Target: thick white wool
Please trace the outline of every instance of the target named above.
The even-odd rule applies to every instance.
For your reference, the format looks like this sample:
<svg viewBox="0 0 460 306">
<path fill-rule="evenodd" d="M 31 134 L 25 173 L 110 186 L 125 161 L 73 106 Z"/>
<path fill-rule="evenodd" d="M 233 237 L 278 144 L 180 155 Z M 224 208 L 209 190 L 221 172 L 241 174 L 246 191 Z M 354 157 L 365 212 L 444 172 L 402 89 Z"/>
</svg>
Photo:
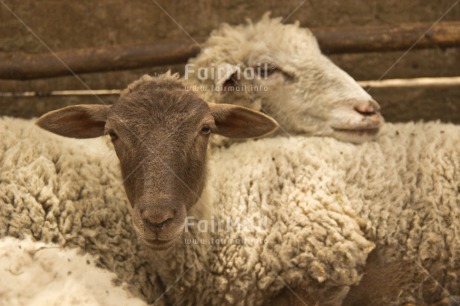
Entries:
<svg viewBox="0 0 460 306">
<path fill-rule="evenodd" d="M 387 296 L 379 296 L 376 292 L 372 305 L 400 305 L 406 303 L 429 303 L 438 301 L 447 296 L 460 294 L 460 263 L 457 259 L 460 252 L 458 240 L 460 236 L 460 127 L 438 123 L 388 124 L 377 141 L 358 145 L 342 143 L 330 138 L 300 137 L 263 139 L 235 145 L 227 149 L 213 152 L 209 172 L 209 182 L 217 191 L 209 200 L 214 209 L 214 221 L 231 217 L 258 222 L 268 216 L 268 227 L 261 226 L 254 231 L 235 230 L 227 233 L 205 235 L 194 232 L 186 234 L 176 248 L 151 258 L 164 284 L 170 289 L 165 298 L 173 304 L 220 304 L 257 305 L 265 303 L 287 285 L 294 289 L 303 288 L 312 295 L 319 296 L 318 303 L 333 297 L 334 287 L 338 293 L 340 287 L 353 290 L 360 282 L 366 257 L 375 242 L 377 254 L 382 256 L 384 265 L 399 265 L 406 269 L 401 272 L 408 281 Z M 231 241 L 220 245 L 208 241 L 218 238 Z M 184 245 L 184 239 L 191 239 L 197 244 Z M 239 239 L 248 243 L 234 243 Z M 264 243 L 258 244 L 260 238 Z"/>
<path fill-rule="evenodd" d="M 97 256 L 97 264 L 115 272 L 119 279 L 127 282 L 151 303 L 162 296 L 168 303 L 185 305 L 200 304 L 263 304 L 284 290 L 286 285 L 296 289 L 303 288 L 321 301 L 344 289 L 353 291 L 360 282 L 369 252 L 373 249 L 384 255 L 388 264 L 402 261 L 408 268 L 409 281 L 396 296 L 379 297 L 375 305 L 388 305 L 409 302 L 437 301 L 448 293 L 459 295 L 459 244 L 460 134 L 459 127 L 437 123 L 387 125 L 377 141 L 358 145 L 346 144 L 330 138 L 301 137 L 266 139 L 239 144 L 225 150 L 215 150 L 210 161 L 207 191 L 189 214 L 195 218 L 195 226 L 179 240 L 178 245 L 168 252 L 150 252 L 136 242 L 116 160 L 106 161 L 95 153 L 88 153 L 82 145 L 41 131 L 29 122 L 16 119 L 3 119 L 1 123 L 0 196 L 0 234 L 23 238 L 28 234 L 40 240 L 83 249 Z M 196 227 L 199 218 L 211 218 L 227 222 L 227 217 L 255 221 L 256 230 L 234 229 L 230 232 L 198 233 Z M 217 238 L 228 241 L 217 245 Z M 259 225 L 268 216 L 267 225 Z"/>
<path fill-rule="evenodd" d="M 244 210 L 256 221 L 265 216 L 272 218 L 267 226 L 247 235 L 237 230 L 231 233 L 217 233 L 213 238 L 267 240 L 266 244 L 228 245 L 222 248 L 216 244 L 202 244 L 187 246 L 166 259 L 157 253 L 151 253 L 136 241 L 129 214 L 128 206 L 118 171 L 118 163 L 100 152 L 104 147 L 103 141 L 99 141 L 98 149 L 91 153 L 85 149 L 85 143 L 98 143 L 67 139 L 44 132 L 27 120 L 3 118 L 2 123 L 1 184 L 0 235 L 23 238 L 27 235 L 44 242 L 54 242 L 65 247 L 77 247 L 97 256 L 97 264 L 117 274 L 119 280 L 129 282 L 133 291 L 142 294 L 147 301 L 154 302 L 161 297 L 161 289 L 167 288 L 166 302 L 185 304 L 204 303 L 233 304 L 242 299 L 251 304 L 259 304 L 278 294 L 286 283 L 293 286 L 310 285 L 312 292 L 346 288 L 360 280 L 367 255 L 373 248 L 373 244 L 364 239 L 354 217 L 335 203 L 337 190 L 333 185 L 324 190 L 309 185 L 302 179 L 293 183 L 290 175 L 283 178 L 273 177 L 265 183 L 261 182 L 263 188 L 229 193 L 219 191 L 230 183 L 228 174 L 222 175 L 213 170 L 208 193 L 202 199 L 208 206 L 197 204 L 191 213 L 198 218 L 212 216 L 220 220 L 224 211 L 239 217 Z M 279 209 L 284 211 L 283 202 L 288 193 L 270 192 L 271 185 L 279 186 L 282 182 L 291 189 L 292 214 L 298 216 L 293 219 L 279 216 Z M 306 164 L 315 169 L 323 162 L 317 158 L 311 162 L 300 157 L 296 165 Z M 247 177 L 257 182 L 262 174 L 272 170 L 262 167 Z M 207 233 L 202 234 L 184 233 L 184 238 L 209 237 Z M 319 217 L 313 220 L 303 217 L 304 211 L 310 211 Z M 307 229 L 295 226 L 296 222 L 313 225 Z M 280 165 L 286 166 L 290 161 L 280 157 Z M 305 206 L 309 197 L 315 204 L 311 207 Z M 324 184 L 323 178 L 317 176 L 318 184 Z M 213 209 L 208 208 L 213 203 L 221 203 Z M 161 274 L 161 282 L 157 281 L 156 273 Z M 244 165 L 243 178 L 249 165 Z M 174 284 L 179 275 L 184 276 Z"/>
<path fill-rule="evenodd" d="M 139 299 L 134 297 L 124 289 L 113 284 L 115 274 L 93 266 L 96 261 L 92 256 L 78 254 L 76 249 L 70 250 L 61 249 L 58 245 L 35 242 L 29 239 L 21 240 L 8 237 L 0 240 L 0 305 L 9 306 L 106 306 L 119 305 L 142 306 L 148 305 Z"/>
</svg>

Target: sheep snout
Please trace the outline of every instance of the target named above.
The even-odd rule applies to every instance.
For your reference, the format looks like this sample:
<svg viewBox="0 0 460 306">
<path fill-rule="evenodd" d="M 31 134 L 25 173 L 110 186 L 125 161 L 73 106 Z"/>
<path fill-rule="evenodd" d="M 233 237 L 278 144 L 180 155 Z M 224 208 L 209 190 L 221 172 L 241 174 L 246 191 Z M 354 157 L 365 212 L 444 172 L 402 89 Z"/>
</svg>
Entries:
<svg viewBox="0 0 460 306">
<path fill-rule="evenodd" d="M 170 246 L 173 241 L 180 237 L 183 232 L 183 228 L 185 220 L 186 212 L 185 204 L 181 204 L 177 202 L 165 200 L 159 201 L 148 202 L 147 200 L 135 205 L 135 208 L 133 212 L 133 223 L 139 238 L 146 245 L 155 249 L 159 249 L 159 247 Z"/>
<path fill-rule="evenodd" d="M 177 211 L 173 209 L 174 210 L 162 210 L 158 212 L 153 212 L 150 210 L 144 210 L 142 213 L 142 220 L 145 226 L 146 226 L 155 231 L 159 231 L 163 228 L 172 223 L 177 213 L 176 214 Z"/>
<path fill-rule="evenodd" d="M 377 133 L 384 121 L 384 119 L 380 112 L 380 106 L 373 100 L 359 101 L 353 100 L 350 106 L 350 102 L 347 103 L 350 107 L 339 109 L 334 113 L 333 117 L 336 121 L 332 124 L 332 128 L 337 131 L 346 132 L 368 132 L 373 130 Z"/>
<path fill-rule="evenodd" d="M 369 117 L 371 116 L 380 115 L 380 108 L 379 104 L 375 101 L 374 100 L 370 100 L 370 101 L 355 106 L 354 110 L 363 116 Z"/>
<path fill-rule="evenodd" d="M 379 104 L 373 100 L 362 102 L 358 102 L 353 108 L 355 112 L 359 114 L 360 118 L 364 123 L 356 128 L 358 129 L 372 129 L 379 128 L 383 123 L 383 116 L 381 115 L 380 108 Z"/>
</svg>

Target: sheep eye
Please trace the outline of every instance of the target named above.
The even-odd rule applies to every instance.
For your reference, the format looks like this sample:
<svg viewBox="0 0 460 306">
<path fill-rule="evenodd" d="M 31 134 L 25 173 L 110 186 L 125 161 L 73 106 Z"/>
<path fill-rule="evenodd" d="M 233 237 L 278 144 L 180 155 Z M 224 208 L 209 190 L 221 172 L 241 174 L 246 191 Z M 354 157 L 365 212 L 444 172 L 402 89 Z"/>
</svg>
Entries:
<svg viewBox="0 0 460 306">
<path fill-rule="evenodd" d="M 211 127 L 209 126 L 203 126 L 200 132 L 202 133 L 200 134 L 207 135 L 211 133 Z"/>
<path fill-rule="evenodd" d="M 280 71 L 275 67 L 272 67 L 268 69 L 265 72 L 265 74 L 267 77 L 270 76 L 276 72 Z"/>
<path fill-rule="evenodd" d="M 118 139 L 118 135 L 113 131 L 109 131 L 108 134 L 110 137 L 112 141 L 114 141 Z"/>
<path fill-rule="evenodd" d="M 267 78 L 276 72 L 278 72 L 280 71 L 276 66 L 268 64 L 266 64 L 256 68 L 256 70 L 258 75 L 262 78 Z"/>
</svg>

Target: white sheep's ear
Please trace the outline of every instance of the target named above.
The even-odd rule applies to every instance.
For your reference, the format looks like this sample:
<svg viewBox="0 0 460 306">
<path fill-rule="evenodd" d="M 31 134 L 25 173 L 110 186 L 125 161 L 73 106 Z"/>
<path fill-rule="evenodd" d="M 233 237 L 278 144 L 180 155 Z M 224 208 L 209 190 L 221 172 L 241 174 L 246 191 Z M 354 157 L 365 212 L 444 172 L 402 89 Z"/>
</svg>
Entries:
<svg viewBox="0 0 460 306">
<path fill-rule="evenodd" d="M 215 78 L 215 86 L 218 88 L 222 88 L 223 92 L 227 86 L 228 81 L 231 81 L 233 76 L 237 74 L 241 74 L 241 68 L 238 66 L 227 63 L 222 63 L 217 66 L 217 74 Z"/>
<path fill-rule="evenodd" d="M 213 131 L 213 133 L 232 138 L 249 138 L 265 136 L 275 131 L 279 126 L 275 120 L 264 114 L 244 107 L 227 104 L 209 104 L 211 113 L 214 118 L 216 128 Z"/>
<path fill-rule="evenodd" d="M 77 105 L 66 107 L 46 113 L 36 121 L 36 124 L 43 129 L 62 136 L 76 138 L 92 138 L 104 135 L 105 124 L 110 106 L 106 105 Z"/>
</svg>

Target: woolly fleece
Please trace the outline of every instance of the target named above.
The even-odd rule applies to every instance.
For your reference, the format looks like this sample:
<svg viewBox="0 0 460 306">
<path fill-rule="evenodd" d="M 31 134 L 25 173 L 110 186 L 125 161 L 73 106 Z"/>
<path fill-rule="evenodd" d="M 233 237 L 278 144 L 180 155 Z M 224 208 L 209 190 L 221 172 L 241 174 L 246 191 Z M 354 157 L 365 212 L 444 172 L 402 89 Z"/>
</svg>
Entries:
<svg viewBox="0 0 460 306">
<path fill-rule="evenodd" d="M 58 245 L 35 242 L 29 239 L 23 240 L 8 237 L 0 240 L 0 269 L 1 273 L 0 282 L 0 305 L 11 306 L 70 306 L 74 305 L 99 306 L 127 305 L 132 306 L 147 306 L 144 302 L 134 297 L 121 287 L 117 287 L 111 284 L 116 275 L 94 266 L 95 259 L 91 256 L 78 254 L 76 249 L 70 250 L 61 249 Z"/>
<path fill-rule="evenodd" d="M 301 137 L 263 139 L 235 145 L 227 149 L 216 150 L 211 157 L 209 181 L 219 193 L 208 199 L 214 208 L 215 221 L 230 216 L 259 223 L 264 216 L 269 218 L 268 227 L 258 226 L 255 231 L 235 231 L 209 237 L 190 234 L 186 239 L 197 238 L 195 244 L 179 247 L 156 258 L 155 265 L 164 284 L 170 289 L 165 299 L 175 304 L 260 304 L 280 292 L 285 285 L 295 288 L 309 288 L 311 295 L 322 291 L 324 299 L 337 293 L 338 287 L 351 287 L 351 293 L 360 282 L 363 261 L 376 243 L 375 252 L 383 257 L 383 265 L 398 265 L 405 268 L 400 272 L 407 282 L 388 296 L 375 295 L 370 301 L 374 305 L 391 305 L 433 303 L 447 297 L 460 295 L 460 263 L 457 259 L 460 251 L 460 127 L 433 122 L 429 123 L 388 124 L 377 141 L 358 145 L 346 144 L 329 138 Z M 232 242 L 222 245 L 211 244 L 206 239 L 222 238 Z M 263 244 L 251 243 L 259 239 L 265 240 Z M 238 240 L 246 243 L 231 243 Z"/>
<path fill-rule="evenodd" d="M 375 304 L 382 305 L 437 301 L 449 294 L 460 295 L 460 265 L 456 259 L 459 253 L 460 181 L 460 127 L 439 123 L 387 124 L 376 142 L 355 145 L 343 143 L 330 138 L 302 137 L 263 139 L 235 145 L 228 149 L 218 149 L 212 154 L 209 167 L 209 189 L 190 214 L 199 219 L 214 216 L 214 220 L 226 220 L 227 216 L 255 222 L 255 230 L 236 229 L 229 233 L 199 233 L 194 229 L 184 235 L 183 239 L 206 239 L 177 247 L 173 251 L 149 254 L 136 243 L 116 163 L 112 160 L 105 163 L 96 153 L 85 150 L 86 141 L 67 140 L 38 130 L 28 122 L 16 119 L 2 119 L 1 183 L 0 227 L 1 235 L 18 236 L 31 235 L 43 241 L 54 241 L 63 246 L 77 246 L 99 256 L 98 264 L 116 272 L 119 278 L 140 289 L 150 302 L 161 295 L 161 287 L 168 288 L 164 298 L 173 304 L 261 304 L 277 294 L 287 285 L 296 288 L 300 286 L 324 296 L 341 288 L 352 289 L 361 281 L 366 258 L 373 248 L 385 256 L 388 263 L 402 261 L 411 266 L 412 280 L 394 296 L 383 297 Z M 224 244 L 208 243 L 217 238 L 232 242 Z M 268 217 L 266 225 L 260 225 L 264 217 Z M 161 281 L 154 279 L 157 272 Z M 238 239 L 245 243 L 232 243 Z"/>
</svg>

